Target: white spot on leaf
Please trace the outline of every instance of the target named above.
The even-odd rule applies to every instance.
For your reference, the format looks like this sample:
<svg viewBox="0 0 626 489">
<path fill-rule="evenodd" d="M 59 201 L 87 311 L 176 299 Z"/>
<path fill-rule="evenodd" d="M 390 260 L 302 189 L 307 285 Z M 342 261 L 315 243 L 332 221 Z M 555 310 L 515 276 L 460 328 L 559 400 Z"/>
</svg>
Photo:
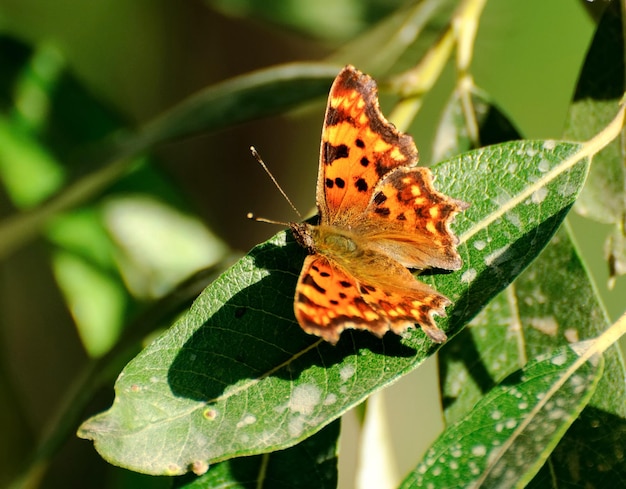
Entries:
<svg viewBox="0 0 626 489">
<path fill-rule="evenodd" d="M 487 266 L 492 266 L 496 261 L 500 261 L 499 258 L 506 253 L 509 248 L 509 244 L 505 246 L 495 250 L 487 255 L 485 258 L 485 262 Z"/>
<path fill-rule="evenodd" d="M 255 415 L 250 414 L 246 414 L 237 424 L 237 428 L 240 428 L 255 423 L 257 419 Z"/>
<path fill-rule="evenodd" d="M 477 445 L 472 447 L 471 451 L 472 455 L 479 457 L 485 456 L 487 451 L 485 446 L 483 445 Z"/>
<path fill-rule="evenodd" d="M 540 204 L 546 197 L 548 193 L 548 189 L 546 187 L 542 187 L 532 193 L 531 200 L 533 204 Z"/>
<path fill-rule="evenodd" d="M 326 405 L 331 405 L 335 403 L 337 399 L 337 397 L 335 394 L 331 393 L 324 399 L 323 404 Z"/>
<path fill-rule="evenodd" d="M 572 182 L 568 182 L 561 185 L 558 190 L 559 194 L 564 197 L 567 197 L 577 192 L 578 188 L 576 184 Z"/>
<path fill-rule="evenodd" d="M 298 415 L 290 418 L 288 425 L 288 430 L 291 436 L 297 436 L 303 431 L 305 419 L 303 416 Z"/>
<path fill-rule="evenodd" d="M 476 249 L 480 251 L 484 249 L 485 248 L 487 244 L 485 241 L 481 240 L 478 240 L 474 242 L 473 245 Z"/>
<path fill-rule="evenodd" d="M 288 407 L 290 411 L 306 415 L 312 414 L 314 410 L 320 402 L 321 394 L 321 390 L 316 386 L 312 384 L 303 384 L 295 387 L 289 400 Z"/>
<path fill-rule="evenodd" d="M 521 229 L 522 223 L 520 218 L 518 214 L 514 212 L 510 211 L 506 215 L 508 221 L 516 227 L 516 228 Z"/>
<path fill-rule="evenodd" d="M 505 422 L 505 427 L 508 429 L 512 429 L 516 427 L 517 423 L 518 422 L 514 419 L 510 419 Z"/>
<path fill-rule="evenodd" d="M 354 375 L 355 371 L 356 370 L 354 365 L 350 364 L 343 366 L 340 370 L 340 375 L 342 382 L 346 382 L 348 380 Z"/>
<path fill-rule="evenodd" d="M 461 277 L 461 281 L 465 283 L 469 283 L 473 281 L 476 277 L 477 273 L 475 269 L 469 269 L 463 273 Z"/>
<path fill-rule="evenodd" d="M 546 335 L 553 337 L 557 335 L 559 329 L 558 324 L 556 320 L 553 316 L 549 316 L 543 317 L 532 318 L 529 320 L 530 326 Z"/>
<path fill-rule="evenodd" d="M 207 472 L 209 468 L 209 464 L 207 462 L 202 460 L 199 460 L 192 463 L 191 469 L 194 474 L 198 476 L 200 476 Z"/>
<path fill-rule="evenodd" d="M 564 332 L 564 336 L 566 340 L 570 343 L 575 343 L 579 341 L 579 336 L 578 332 L 579 331 L 574 328 L 566 328 Z"/>
<path fill-rule="evenodd" d="M 549 151 L 551 151 L 555 149 L 556 145 L 556 141 L 554 140 L 545 140 L 543 145 L 543 149 Z"/>
</svg>

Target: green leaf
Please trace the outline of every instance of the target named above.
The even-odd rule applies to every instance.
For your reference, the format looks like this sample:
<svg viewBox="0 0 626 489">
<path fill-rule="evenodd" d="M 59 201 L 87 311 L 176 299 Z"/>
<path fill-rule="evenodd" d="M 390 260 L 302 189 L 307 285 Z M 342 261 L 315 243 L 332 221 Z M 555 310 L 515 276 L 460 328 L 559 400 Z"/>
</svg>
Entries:
<svg viewBox="0 0 626 489">
<path fill-rule="evenodd" d="M 326 95 L 331 82 L 342 67 L 337 64 L 313 63 L 290 63 L 252 72 L 215 84 L 195 94 L 145 125 L 135 135 L 130 135 L 120 146 L 132 152 L 142 151 L 160 143 L 202 132 L 213 131 L 244 122 L 285 112 L 314 97 Z"/>
<path fill-rule="evenodd" d="M 514 284 L 500 294 L 470 323 L 470 327 L 462 332 L 463 341 L 448 344 L 441 350 L 439 358 L 447 423 L 454 422 L 463 417 L 483 395 L 506 375 L 524 365 L 528 359 L 548 352 L 552 349 L 572 342 L 596 337 L 610 325 L 595 291 L 566 230 L 561 229 L 546 248 L 524 273 L 519 276 Z M 617 368 L 617 372 L 623 371 L 619 357 L 607 361 L 607 365 Z M 575 323 L 572 317 L 579 318 Z"/>
<path fill-rule="evenodd" d="M 78 432 L 81 437 L 92 439 L 101 455 L 114 464 L 153 474 L 181 474 L 201 459 L 213 463 L 237 456 L 250 455 L 286 448 L 308 437 L 377 390 L 412 370 L 437 349 L 418 329 L 401 338 L 390 334 L 381 341 L 366 333 L 346 332 L 336 347 L 303 333 L 294 321 L 292 307 L 294 289 L 305 253 L 285 231 L 268 241 L 255 248 L 203 292 L 186 315 L 125 367 L 116 384 L 116 401 L 110 410 L 86 421 Z M 459 273 L 422 277 L 454 301 L 448 316 L 438 323 L 452 336 L 533 260 L 557 229 L 583 183 L 588 166 L 580 145 L 540 141 L 508 143 L 461 155 L 435 168 L 438 189 L 473 205 L 457 219 L 455 227 L 461 238 L 460 252 L 466 264 Z"/>
<path fill-rule="evenodd" d="M 477 147 L 468 134 L 468 124 L 463 109 L 459 91 L 454 91 L 450 96 L 442 114 L 441 119 L 437 125 L 437 131 L 434 139 L 431 159 L 433 163 L 447 159 L 455 155 Z M 516 130 L 501 112 L 494 106 L 485 93 L 479 90 L 474 90 L 471 95 L 471 102 L 478 131 L 478 142 L 483 146 L 521 138 Z"/>
<path fill-rule="evenodd" d="M 592 357 L 591 361 L 579 363 L 579 355 L 568 346 L 557 349 L 545 357 L 531 362 L 523 369 L 510 375 L 484 397 L 466 418 L 451 426 L 442 434 L 425 455 L 424 460 L 401 484 L 402 489 L 416 488 L 431 484 L 441 487 L 522 487 L 533 476 L 567 429 L 579 414 L 593 393 L 602 372 L 603 364 L 601 356 Z"/>
<path fill-rule="evenodd" d="M 459 336 L 460 341 L 448 344 L 441 351 L 439 356 L 446 421 L 450 424 L 461 420 L 487 392 L 506 375 L 518 369 L 529 358 L 533 358 L 569 343 L 596 337 L 609 326 L 607 318 L 600 301 L 566 229 L 562 227 L 543 252 L 517 280 L 486 307 Z M 626 439 L 623 435 L 626 415 L 626 373 L 618 347 L 611 347 L 605 353 L 605 369 L 594 396 L 554 451 L 548 462 L 534 480 L 558 480 L 559 484 L 586 484 L 602 488 L 608 480 L 621 478 L 626 479 L 618 454 L 626 451 Z M 599 453 L 589 439 L 602 439 L 602 444 L 611 448 Z M 586 460 L 585 464 L 572 467 L 571 459 Z M 536 487 L 546 487 L 539 482 Z"/>
<path fill-rule="evenodd" d="M 623 95 L 624 81 L 624 43 L 619 4 L 609 4 L 606 9 L 599 24 L 580 76 L 568 117 L 564 135 L 567 139 L 582 140 L 590 138 L 605 126 L 613 117 Z M 587 182 L 576 204 L 576 210 L 581 214 L 604 223 L 614 223 L 622 219 L 625 211 L 626 171 L 623 165 L 623 152 L 618 138 L 599 153 L 594 159 Z"/>
<path fill-rule="evenodd" d="M 589 138 L 610 121 L 622 98 L 625 85 L 624 46 L 624 35 L 619 3 L 610 3 L 607 7 L 602 17 L 582 71 L 566 123 L 564 138 L 581 140 Z M 626 221 L 626 167 L 624 163 L 624 150 L 620 138 L 616 138 L 594 158 L 587 181 L 576 204 L 575 209 L 579 214 L 602 223 L 612 224 L 613 228 L 606 240 L 605 251 L 608 263 L 610 281 L 621 275 L 626 275 L 626 231 L 623 226 Z"/>
<path fill-rule="evenodd" d="M 536 318 L 534 323 L 527 324 L 525 339 L 528 356 L 536 355 L 553 345 L 591 338 L 600 334 L 610 326 L 596 290 L 579 258 L 566 230 L 559 233 L 537 261 L 516 283 L 519 294 L 519 313 L 522 318 Z M 620 349 L 615 345 L 604 352 L 605 366 L 604 373 L 590 402 L 560 442 L 545 465 L 529 487 L 542 488 L 545 480 L 558 481 L 560 486 L 577 485 L 592 487 L 609 487 L 617 481 L 626 482 L 626 469 L 621 454 L 626 451 L 626 372 Z M 550 324 L 552 317 L 558 328 L 556 335 L 547 337 L 536 326 Z M 585 460 L 580 465 L 572 464 L 572 460 Z M 598 442 L 604 446 L 600 453 L 597 449 Z"/>
<path fill-rule="evenodd" d="M 526 363 L 524 354 L 520 355 L 520 347 L 523 353 L 523 337 L 510 303 L 512 285 L 494 298 L 470 323 L 453 342 L 449 342 L 439 351 L 438 362 L 445 421 L 447 425 L 457 422 L 466 416 L 480 399 L 507 375 L 522 367 Z"/>
<path fill-rule="evenodd" d="M 250 487 L 269 487 L 279 489 L 333 489 L 337 487 L 337 444 L 339 433 L 340 422 L 336 421 L 302 442 L 285 450 L 257 456 L 239 458 L 223 462 L 211 467 L 207 473 L 199 477 L 184 476 L 176 480 L 174 485 L 175 489 L 201 489 L 209 487 L 223 487 L 227 485 L 230 489 L 246 489 Z"/>
</svg>

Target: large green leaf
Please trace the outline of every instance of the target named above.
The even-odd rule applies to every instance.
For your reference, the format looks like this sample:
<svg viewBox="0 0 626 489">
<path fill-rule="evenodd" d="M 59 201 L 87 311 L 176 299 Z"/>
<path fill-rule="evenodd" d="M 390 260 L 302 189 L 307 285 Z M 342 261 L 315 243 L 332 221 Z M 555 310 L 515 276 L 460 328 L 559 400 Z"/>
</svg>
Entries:
<svg viewBox="0 0 626 489">
<path fill-rule="evenodd" d="M 534 265 L 516 281 L 518 291 L 519 307 L 518 312 L 525 325 L 524 339 L 528 355 L 532 357 L 551 347 L 571 341 L 585 340 L 601 334 L 610 326 L 596 290 L 581 262 L 566 230 L 557 235 L 538 260 L 545 266 Z M 619 346 L 615 345 L 604 352 L 605 368 L 595 393 L 588 404 L 557 446 L 549 459 L 528 487 L 543 488 L 547 480 L 557 481 L 559 486 L 612 487 L 626 484 L 626 467 L 621 454 L 626 453 L 626 372 Z M 574 465 L 572 460 L 585 461 Z M 555 324 L 558 330 L 553 335 Z"/>
<path fill-rule="evenodd" d="M 212 131 L 244 122 L 281 113 L 315 97 L 325 95 L 333 79 L 341 68 L 340 64 L 310 63 L 291 63 L 277 66 L 245 74 L 208 87 L 180 103 L 157 118 L 144 125 L 137 133 L 130 136 L 120 144 L 132 152 L 145 150 L 159 143 L 208 131 Z"/>
<path fill-rule="evenodd" d="M 471 323 L 458 337 L 464 341 L 451 343 L 441 350 L 439 358 L 442 376 L 446 420 L 451 424 L 457 422 L 468 414 L 486 393 L 505 376 L 525 364 L 527 358 L 533 358 L 570 343 L 593 338 L 602 333 L 609 325 L 601 304 L 566 230 L 562 227 L 551 242 L 531 265 L 507 290 L 498 295 Z M 624 367 L 618 348 L 613 346 L 605 352 L 605 369 L 594 396 L 559 444 L 533 482 L 538 487 L 545 487 L 539 480 L 556 480 L 561 484 L 569 483 L 602 487 L 610 480 L 624 479 L 623 466 L 615 455 L 626 451 L 626 439 L 623 435 L 626 412 L 626 385 Z M 529 468 L 545 459 L 545 453 L 529 451 L 525 457 Z M 600 452 L 589 443 L 591 439 L 600 440 L 611 449 Z M 584 460 L 586 464 L 574 467 L 568 461 L 573 459 Z M 482 423 L 494 427 L 499 421 L 491 419 Z M 562 423 L 568 424 L 570 420 L 562 419 Z"/>
<path fill-rule="evenodd" d="M 336 347 L 303 333 L 294 321 L 292 307 L 294 288 L 305 254 L 288 233 L 283 232 L 255 248 L 203 292 L 191 308 L 168 332 L 154 342 L 126 367 L 116 383 L 116 399 L 111 409 L 84 422 L 78 435 L 94 440 L 100 455 L 115 464 L 152 474 L 182 474 L 200 460 L 212 463 L 238 456 L 249 455 L 286 448 L 308 437 L 377 390 L 410 371 L 437 349 L 418 329 L 401 338 L 390 334 L 381 341 L 366 333 L 346 332 Z M 465 262 L 463 270 L 453 274 L 423 277 L 454 301 L 448 317 L 438 322 L 452 337 L 495 295 L 503 289 L 532 261 L 555 232 L 582 186 L 588 166 L 579 144 L 536 141 L 509 143 L 466 153 L 435 168 L 438 189 L 472 204 L 454 225 L 461 238 L 460 252 Z"/>
<path fill-rule="evenodd" d="M 428 483 L 442 487 L 522 487 L 533 476 L 567 429 L 579 414 L 593 393 L 602 372 L 603 363 L 601 355 L 581 364 L 579 355 L 568 346 L 556 350 L 548 356 L 529 363 L 525 368 L 510 375 L 484 397 L 466 418 L 447 429 L 427 452 L 422 463 L 406 478 L 401 487 L 405 489 L 423 487 Z"/>
</svg>

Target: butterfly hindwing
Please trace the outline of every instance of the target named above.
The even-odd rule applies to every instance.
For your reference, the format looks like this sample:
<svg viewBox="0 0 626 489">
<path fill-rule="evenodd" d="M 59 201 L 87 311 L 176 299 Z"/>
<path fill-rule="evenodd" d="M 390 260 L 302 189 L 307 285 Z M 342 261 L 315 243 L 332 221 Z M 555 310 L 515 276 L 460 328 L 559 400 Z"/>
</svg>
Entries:
<svg viewBox="0 0 626 489">
<path fill-rule="evenodd" d="M 367 330 L 380 337 L 390 330 L 399 334 L 418 323 L 434 341 L 441 342 L 446 340 L 445 334 L 437 328 L 433 318 L 434 314 L 445 315 L 444 307 L 449 304 L 449 300 L 423 283 L 416 281 L 409 275 L 407 282 L 403 283 L 396 280 L 392 283 L 375 280 L 369 283 L 355 278 L 353 273 L 348 273 L 335 263 L 327 258 L 319 255 L 309 255 L 305 260 L 298 283 L 294 307 L 297 320 L 303 329 L 308 333 L 317 335 L 334 344 L 338 341 L 341 332 L 345 329 L 360 329 Z"/>
<path fill-rule="evenodd" d="M 452 270 L 460 268 L 462 261 L 456 249 L 458 238 L 451 232 L 450 225 L 456 214 L 467 207 L 466 203 L 451 198 L 434 189 L 431 171 L 427 168 L 418 167 L 414 168 L 399 168 L 388 173 L 376 186 L 366 211 L 366 216 L 361 227 L 357 231 L 369 240 L 382 252 L 386 253 L 407 267 L 417 269 L 434 268 Z"/>
</svg>

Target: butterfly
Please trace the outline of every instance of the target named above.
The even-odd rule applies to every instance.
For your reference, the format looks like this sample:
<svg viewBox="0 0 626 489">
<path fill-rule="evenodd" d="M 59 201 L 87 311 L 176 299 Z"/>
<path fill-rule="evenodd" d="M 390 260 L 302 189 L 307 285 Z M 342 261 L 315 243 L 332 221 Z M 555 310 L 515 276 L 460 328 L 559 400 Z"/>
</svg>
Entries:
<svg viewBox="0 0 626 489">
<path fill-rule="evenodd" d="M 375 80 L 351 66 L 346 66 L 337 76 L 331 87 L 323 126 L 317 187 L 318 224 L 289 223 L 295 240 L 308 251 L 297 283 L 294 302 L 295 317 L 304 331 L 335 344 L 344 329 L 362 329 L 381 337 L 389 330 L 399 335 L 418 324 L 433 342 L 443 343 L 448 337 L 435 323 L 433 315 L 443 316 L 450 300 L 414 277 L 408 268 L 456 270 L 463 265 L 456 248 L 459 239 L 448 228 L 454 216 L 469 205 L 434 190 L 431 170 L 417 166 L 418 152 L 412 137 L 401 133 L 382 115 L 379 107 Z"/>
</svg>

